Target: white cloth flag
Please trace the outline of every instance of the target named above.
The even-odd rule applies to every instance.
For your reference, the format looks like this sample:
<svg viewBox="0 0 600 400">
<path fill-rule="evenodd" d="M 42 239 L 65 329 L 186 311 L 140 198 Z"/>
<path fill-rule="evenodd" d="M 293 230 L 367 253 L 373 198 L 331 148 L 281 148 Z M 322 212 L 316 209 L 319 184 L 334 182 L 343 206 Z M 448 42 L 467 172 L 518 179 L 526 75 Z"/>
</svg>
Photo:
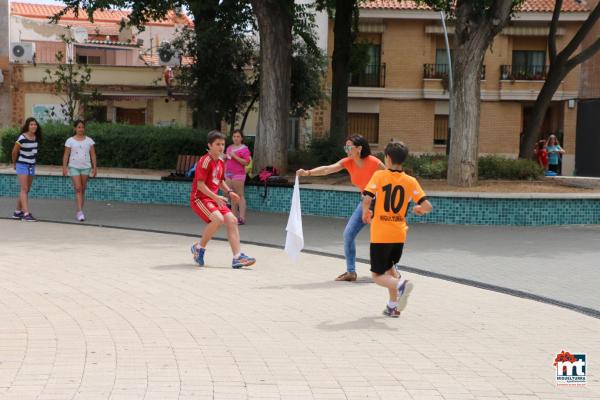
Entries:
<svg viewBox="0 0 600 400">
<path fill-rule="evenodd" d="M 287 233 L 285 247 L 285 251 L 293 261 L 297 261 L 300 253 L 304 246 L 304 242 L 302 225 L 300 196 L 299 179 L 297 175 L 296 177 L 292 199 L 290 212 L 286 229 Z"/>
</svg>

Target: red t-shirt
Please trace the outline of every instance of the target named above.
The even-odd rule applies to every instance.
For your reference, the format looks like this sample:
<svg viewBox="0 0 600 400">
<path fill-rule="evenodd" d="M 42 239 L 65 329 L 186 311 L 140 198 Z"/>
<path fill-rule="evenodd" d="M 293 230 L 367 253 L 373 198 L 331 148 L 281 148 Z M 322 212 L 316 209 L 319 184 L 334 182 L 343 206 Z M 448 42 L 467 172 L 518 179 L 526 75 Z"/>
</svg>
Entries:
<svg viewBox="0 0 600 400">
<path fill-rule="evenodd" d="M 546 149 L 540 149 L 542 150 L 536 149 L 536 151 L 538 162 L 539 163 L 545 167 L 549 166 L 548 165 L 548 153 Z"/>
<path fill-rule="evenodd" d="M 204 181 L 208 189 L 214 193 L 217 194 L 220 185 L 224 178 L 224 162 L 220 159 L 214 160 L 208 153 L 200 158 L 196 166 L 191 195 L 192 202 L 196 199 L 205 200 L 210 198 L 198 189 L 198 181 Z"/>
</svg>

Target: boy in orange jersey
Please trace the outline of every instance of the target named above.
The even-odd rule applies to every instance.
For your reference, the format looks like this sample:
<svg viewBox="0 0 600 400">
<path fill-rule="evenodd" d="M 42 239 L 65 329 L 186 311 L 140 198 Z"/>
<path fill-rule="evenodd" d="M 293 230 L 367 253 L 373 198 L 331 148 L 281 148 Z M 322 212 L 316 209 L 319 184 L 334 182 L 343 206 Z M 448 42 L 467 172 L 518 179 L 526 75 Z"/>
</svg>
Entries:
<svg viewBox="0 0 600 400">
<path fill-rule="evenodd" d="M 432 206 L 416 179 L 406 174 L 402 169 L 402 164 L 408 156 L 408 148 L 401 142 L 392 142 L 387 145 L 384 151 L 386 170 L 375 172 L 364 191 L 363 208 L 363 221 L 371 224 L 370 260 L 372 276 L 375 283 L 389 289 L 389 300 L 383 314 L 390 317 L 399 317 L 401 311 L 406 307 L 407 299 L 414 287 L 413 283 L 399 276 L 394 267 L 401 257 L 408 227 L 406 221 L 408 206 L 411 200 L 416 204 L 412 210 L 415 215 L 424 215 L 432 210 Z M 376 198 L 375 207 L 373 213 L 369 209 L 374 197 Z"/>
</svg>

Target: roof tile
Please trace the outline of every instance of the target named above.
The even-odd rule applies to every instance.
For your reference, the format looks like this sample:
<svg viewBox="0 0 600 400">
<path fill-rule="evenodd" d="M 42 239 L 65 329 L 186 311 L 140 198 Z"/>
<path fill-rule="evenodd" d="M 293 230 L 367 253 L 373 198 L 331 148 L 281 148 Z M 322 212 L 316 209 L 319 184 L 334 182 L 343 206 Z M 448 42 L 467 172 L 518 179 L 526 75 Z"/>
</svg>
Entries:
<svg viewBox="0 0 600 400">
<path fill-rule="evenodd" d="M 429 10 L 429 7 L 411 0 L 406 0 L 402 1 L 398 0 L 366 0 L 361 3 L 360 7 L 363 9 L 378 9 L 401 10 Z M 525 0 L 524 4 L 519 9 L 520 12 L 553 12 L 555 1 L 553 0 Z M 562 12 L 586 12 L 590 11 L 590 7 L 585 0 L 580 1 L 574 0 L 563 0 Z"/>
</svg>

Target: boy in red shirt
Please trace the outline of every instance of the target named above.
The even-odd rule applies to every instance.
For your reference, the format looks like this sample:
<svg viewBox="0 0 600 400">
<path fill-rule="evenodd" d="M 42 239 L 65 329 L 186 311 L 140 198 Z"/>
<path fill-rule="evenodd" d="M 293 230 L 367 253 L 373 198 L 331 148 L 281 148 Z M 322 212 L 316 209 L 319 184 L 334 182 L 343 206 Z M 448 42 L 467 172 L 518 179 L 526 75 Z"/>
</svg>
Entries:
<svg viewBox="0 0 600 400">
<path fill-rule="evenodd" d="M 202 234 L 201 241 L 193 244 L 191 248 L 195 262 L 200 265 L 204 265 L 204 258 L 206 246 L 221 225 L 226 224 L 228 237 L 233 255 L 232 268 L 236 269 L 254 264 L 256 260 L 241 252 L 240 243 L 240 237 L 237 219 L 226 205 L 226 198 L 218 195 L 219 188 L 229 195 L 232 201 L 239 201 L 239 197 L 224 181 L 224 163 L 221 158 L 225 148 L 225 137 L 220 131 L 211 131 L 208 135 L 208 153 L 201 157 L 196 166 L 190 202 L 193 211 L 204 221 L 208 224 Z"/>
</svg>

